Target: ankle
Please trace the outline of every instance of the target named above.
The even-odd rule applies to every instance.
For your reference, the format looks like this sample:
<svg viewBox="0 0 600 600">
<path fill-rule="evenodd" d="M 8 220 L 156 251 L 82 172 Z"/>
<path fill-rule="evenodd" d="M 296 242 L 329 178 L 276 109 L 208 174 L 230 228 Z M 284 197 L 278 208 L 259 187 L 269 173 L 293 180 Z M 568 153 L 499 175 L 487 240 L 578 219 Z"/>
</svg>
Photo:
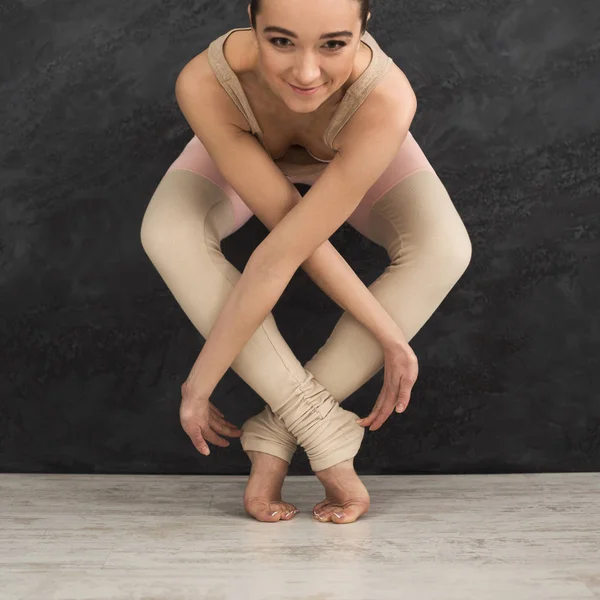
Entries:
<svg viewBox="0 0 600 600">
<path fill-rule="evenodd" d="M 263 472 L 276 474 L 281 473 L 286 474 L 289 467 L 289 463 L 281 458 L 265 453 L 258 451 L 249 451 L 246 452 L 251 461 L 252 467 L 252 471 L 257 472 Z"/>
</svg>

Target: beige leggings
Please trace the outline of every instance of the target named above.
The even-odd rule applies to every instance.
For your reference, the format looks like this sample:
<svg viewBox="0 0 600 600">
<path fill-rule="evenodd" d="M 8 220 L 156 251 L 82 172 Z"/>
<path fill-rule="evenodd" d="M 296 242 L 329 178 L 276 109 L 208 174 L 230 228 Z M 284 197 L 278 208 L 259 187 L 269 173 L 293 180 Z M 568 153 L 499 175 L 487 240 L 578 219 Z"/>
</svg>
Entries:
<svg viewBox="0 0 600 600">
<path fill-rule="evenodd" d="M 383 350 L 372 334 L 345 311 L 325 343 L 308 363 L 301 365 L 281 335 L 271 312 L 230 366 L 266 403 L 264 410 L 243 424 L 242 449 L 264 452 L 290 462 L 299 442 L 306 451 L 313 471 L 325 469 L 356 456 L 365 430 L 355 422 L 356 415 L 338 405 L 383 368 Z M 465 227 L 444 186 L 433 170 L 421 170 L 405 177 L 388 191 L 372 206 L 361 229 L 372 241 L 386 249 L 391 262 L 368 289 L 398 324 L 409 342 L 420 330 L 466 270 L 471 258 L 471 243 Z M 220 241 L 235 230 L 235 215 L 228 195 L 210 179 L 190 170 L 176 169 L 167 172 L 156 189 L 144 216 L 141 233 L 143 248 L 190 321 L 206 339 L 228 295 L 242 274 L 223 256 Z"/>
</svg>

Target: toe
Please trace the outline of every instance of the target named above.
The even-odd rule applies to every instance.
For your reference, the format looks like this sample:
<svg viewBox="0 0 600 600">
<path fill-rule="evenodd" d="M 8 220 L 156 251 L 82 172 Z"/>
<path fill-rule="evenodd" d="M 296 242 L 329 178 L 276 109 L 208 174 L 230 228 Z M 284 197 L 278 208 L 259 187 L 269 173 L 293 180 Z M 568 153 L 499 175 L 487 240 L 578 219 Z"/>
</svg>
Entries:
<svg viewBox="0 0 600 600">
<path fill-rule="evenodd" d="M 321 502 L 317 503 L 314 507 L 316 509 L 323 507 L 323 506 L 331 503 L 332 502 L 329 498 L 325 497 Z"/>
<path fill-rule="evenodd" d="M 275 522 L 279 520 L 281 516 L 280 509 L 276 507 L 278 503 L 261 500 L 256 500 L 245 503 L 245 509 L 248 514 L 257 520 L 263 522 Z"/>
<path fill-rule="evenodd" d="M 281 520 L 289 520 L 293 518 L 297 514 L 298 510 L 295 506 L 289 503 L 280 503 L 279 508 L 275 509 L 281 511 Z"/>
<path fill-rule="evenodd" d="M 331 501 L 327 499 L 314 506 L 313 512 L 313 517 L 321 522 L 327 522 L 331 520 L 332 511 L 335 509 L 335 505 L 331 503 Z"/>
<path fill-rule="evenodd" d="M 341 506 L 334 504 L 330 504 L 324 508 L 321 512 L 323 522 L 330 522 L 334 520 L 334 513 L 341 514 L 345 510 Z"/>
<path fill-rule="evenodd" d="M 316 504 L 313 508 L 313 514 L 321 512 L 324 508 L 328 506 L 331 502 L 329 499 L 325 498 L 324 500 Z"/>
<path fill-rule="evenodd" d="M 331 521 L 337 524 L 342 524 L 353 523 L 361 516 L 367 512 L 368 508 L 365 504 L 349 504 L 342 507 L 338 507 L 331 513 Z"/>
<path fill-rule="evenodd" d="M 339 524 L 352 522 L 357 519 L 355 518 L 351 520 L 350 515 L 343 509 L 339 508 L 333 512 L 331 517 L 331 521 L 337 524 Z"/>
</svg>

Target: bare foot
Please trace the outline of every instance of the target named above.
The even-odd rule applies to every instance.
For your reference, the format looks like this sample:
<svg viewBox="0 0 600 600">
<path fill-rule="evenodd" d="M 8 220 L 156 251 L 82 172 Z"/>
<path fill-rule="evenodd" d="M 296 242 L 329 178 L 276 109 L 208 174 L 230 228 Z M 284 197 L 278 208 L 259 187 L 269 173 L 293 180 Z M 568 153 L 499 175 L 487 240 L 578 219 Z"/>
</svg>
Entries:
<svg viewBox="0 0 600 600">
<path fill-rule="evenodd" d="M 296 507 L 289 503 L 282 501 L 281 494 L 283 483 L 289 467 L 287 462 L 277 457 L 259 451 L 248 451 L 247 453 L 252 463 L 252 467 L 247 486 L 244 493 L 244 508 L 249 515 L 262 522 L 273 522 L 292 519 L 298 511 Z"/>
<path fill-rule="evenodd" d="M 325 488 L 326 498 L 314 506 L 313 516 L 321 522 L 332 522 L 338 524 L 352 523 L 358 519 L 361 515 L 366 514 L 370 506 L 370 497 L 366 488 L 356 473 L 352 459 L 314 473 Z"/>
</svg>

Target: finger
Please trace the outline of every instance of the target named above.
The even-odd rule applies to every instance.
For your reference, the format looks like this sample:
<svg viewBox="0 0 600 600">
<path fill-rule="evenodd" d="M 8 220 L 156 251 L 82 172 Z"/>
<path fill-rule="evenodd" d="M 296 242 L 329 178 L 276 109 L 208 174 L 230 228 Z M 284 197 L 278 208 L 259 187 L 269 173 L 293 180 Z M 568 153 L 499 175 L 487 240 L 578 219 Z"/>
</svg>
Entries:
<svg viewBox="0 0 600 600">
<path fill-rule="evenodd" d="M 215 415 L 212 415 L 211 417 L 215 423 L 219 423 L 223 427 L 228 429 L 232 436 L 237 436 L 242 434 L 242 430 L 233 424 L 229 422 L 223 418 Z M 222 432 L 227 435 L 230 435 L 230 433 Z"/>
<path fill-rule="evenodd" d="M 393 404 L 383 409 L 382 409 L 375 420 L 374 420 L 369 429 L 371 431 L 375 431 L 379 429 L 383 424 L 387 420 L 394 410 L 394 406 Z"/>
<path fill-rule="evenodd" d="M 218 419 L 213 419 L 210 424 L 210 426 L 213 430 L 222 435 L 225 435 L 229 437 L 239 437 L 244 433 L 234 426 L 223 421 Z"/>
<path fill-rule="evenodd" d="M 381 407 L 378 413 L 371 423 L 370 426 L 370 431 L 375 431 L 381 427 L 381 426 L 393 412 L 397 402 L 397 398 L 391 395 L 387 395 L 385 403 Z"/>
<path fill-rule="evenodd" d="M 384 402 L 384 399 L 387 394 L 387 386 L 384 385 L 384 387 L 381 391 L 375 403 L 371 412 L 367 417 L 360 420 L 364 422 L 374 417 L 379 411 Z"/>
<path fill-rule="evenodd" d="M 405 411 L 409 404 L 412 391 L 418 377 L 419 371 L 418 363 L 412 364 L 407 375 L 402 378 L 402 386 L 399 392 L 396 404 L 396 412 L 401 413 Z"/>
<path fill-rule="evenodd" d="M 404 397 L 399 397 L 399 399 L 397 404 L 395 410 L 397 413 L 401 413 L 405 411 L 408 406 L 410 399 L 410 392 L 409 394 L 402 396 Z"/>
<path fill-rule="evenodd" d="M 402 382 L 402 386 L 398 394 L 398 398 L 396 404 L 396 412 L 401 413 L 405 411 L 410 401 L 411 394 L 414 384 L 414 380 L 408 379 L 404 380 L 403 378 Z"/>
<path fill-rule="evenodd" d="M 363 427 L 367 427 L 371 424 L 370 423 L 369 419 L 371 419 L 371 423 L 374 416 L 376 414 L 373 410 L 366 417 L 358 419 L 356 422 L 361 426 Z"/>
<path fill-rule="evenodd" d="M 238 437 L 242 434 L 242 430 L 222 417 L 218 416 L 214 411 L 210 415 L 210 424 L 219 424 L 220 427 L 228 430 L 228 432 L 223 431 L 219 433 L 224 433 L 233 437 Z"/>
<path fill-rule="evenodd" d="M 370 414 L 366 417 L 358 421 L 359 424 L 364 427 L 369 427 L 372 423 L 377 417 L 384 403 L 383 400 L 384 396 L 388 395 L 384 388 L 380 394 Z"/>
<path fill-rule="evenodd" d="M 212 410 L 217 413 L 220 417 L 224 417 L 224 415 L 216 406 L 211 403 L 209 406 L 211 410 Z"/>
<path fill-rule="evenodd" d="M 366 425 L 371 431 L 375 431 L 380 428 L 382 424 L 386 421 L 399 403 L 404 404 L 408 401 L 413 381 L 409 375 L 401 375 L 398 380 L 392 384 L 386 382 L 385 388 L 382 392 L 384 399 L 380 406 L 378 412 L 372 416 L 370 414 Z"/>
<path fill-rule="evenodd" d="M 357 421 L 358 424 L 363 427 L 369 427 L 372 422 L 378 413 L 373 411 L 366 417 L 362 418 L 358 420 Z"/>
<path fill-rule="evenodd" d="M 222 421 L 228 427 L 232 427 L 233 429 L 237 429 L 237 428 L 234 424 L 229 422 L 225 417 L 221 411 L 217 408 L 211 405 L 210 408 L 210 416 L 216 420 Z"/>
<path fill-rule="evenodd" d="M 363 426 L 364 427 L 369 427 L 377 417 L 380 413 L 380 409 L 378 407 L 377 410 L 373 409 L 370 414 L 366 417 L 358 421 L 359 425 Z"/>
<path fill-rule="evenodd" d="M 210 449 L 203 436 L 201 431 L 198 427 L 197 430 L 192 434 L 191 438 L 194 445 L 199 452 L 204 455 L 208 456 L 210 453 Z"/>
<path fill-rule="evenodd" d="M 230 444 L 230 442 L 221 437 L 210 427 L 205 431 L 204 436 L 206 440 L 215 445 L 221 447 L 228 447 Z"/>
</svg>

